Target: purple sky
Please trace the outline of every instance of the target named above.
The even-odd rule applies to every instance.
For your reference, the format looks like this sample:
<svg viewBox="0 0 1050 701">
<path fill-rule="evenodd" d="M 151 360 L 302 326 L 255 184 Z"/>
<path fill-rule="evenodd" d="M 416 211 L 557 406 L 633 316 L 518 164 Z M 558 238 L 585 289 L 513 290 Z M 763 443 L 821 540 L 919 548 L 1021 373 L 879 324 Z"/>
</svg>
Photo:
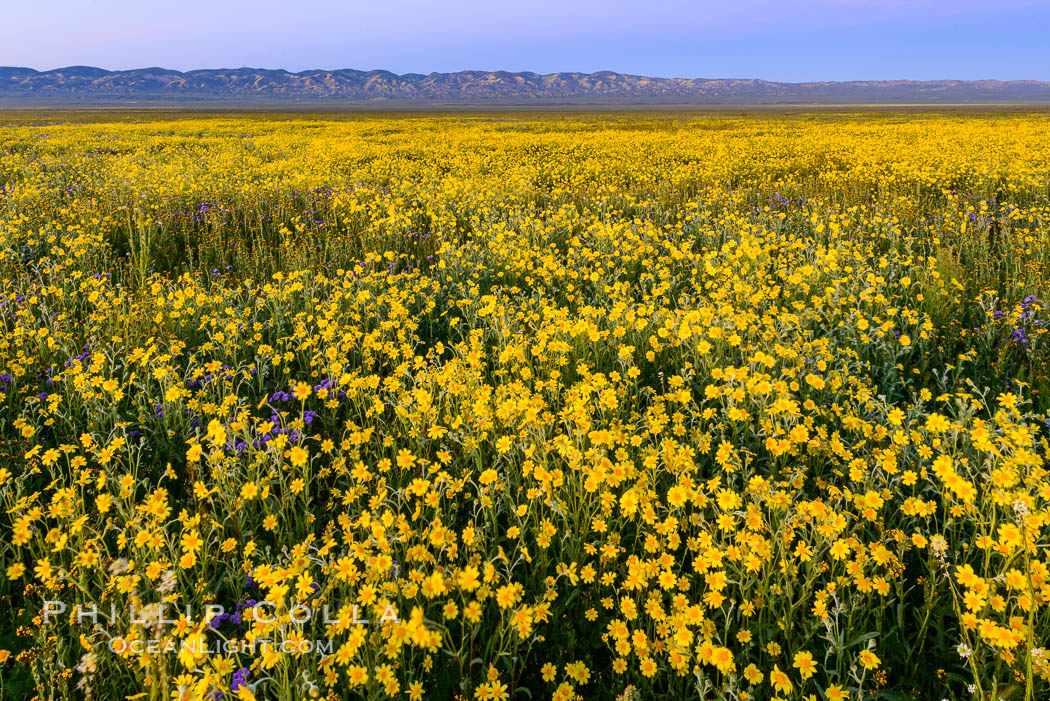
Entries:
<svg viewBox="0 0 1050 701">
<path fill-rule="evenodd" d="M 48 69 L 77 64 L 122 69 L 156 66 L 176 69 L 250 67 L 289 69 L 381 68 L 400 73 L 474 69 L 548 72 L 610 70 L 664 77 L 751 77 L 784 81 L 871 79 L 993 78 L 1050 80 L 1050 0 L 816 0 L 805 2 L 786 0 L 488 0 L 181 0 L 172 4 L 145 0 L 0 0 L 0 64 Z"/>
</svg>

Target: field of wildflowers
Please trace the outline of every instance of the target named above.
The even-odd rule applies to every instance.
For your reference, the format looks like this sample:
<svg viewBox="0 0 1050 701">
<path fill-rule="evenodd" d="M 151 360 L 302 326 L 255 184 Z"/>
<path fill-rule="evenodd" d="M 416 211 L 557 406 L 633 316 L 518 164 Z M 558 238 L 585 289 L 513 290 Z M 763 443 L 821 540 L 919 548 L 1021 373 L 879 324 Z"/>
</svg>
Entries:
<svg viewBox="0 0 1050 701">
<path fill-rule="evenodd" d="M 829 113 L 813 115 L 442 115 L 338 117 L 225 116 L 0 125 L 0 657 L 0 696 L 48 699 L 681 699 L 1045 699 L 1050 697 L 1050 422 L 1050 121 L 1045 114 Z"/>
</svg>

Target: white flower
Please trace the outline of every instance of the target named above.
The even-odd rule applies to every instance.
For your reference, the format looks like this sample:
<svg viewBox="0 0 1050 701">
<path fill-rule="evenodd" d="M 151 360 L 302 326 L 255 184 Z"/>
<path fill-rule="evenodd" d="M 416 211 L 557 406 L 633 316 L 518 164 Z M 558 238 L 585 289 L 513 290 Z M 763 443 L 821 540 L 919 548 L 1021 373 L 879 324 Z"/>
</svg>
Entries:
<svg viewBox="0 0 1050 701">
<path fill-rule="evenodd" d="M 120 575 L 128 571 L 130 567 L 129 559 L 121 558 L 120 559 L 116 559 L 109 565 L 109 573 L 113 575 Z"/>
<path fill-rule="evenodd" d="M 161 593 L 167 593 L 173 590 L 177 583 L 175 572 L 172 570 L 167 570 L 162 577 L 161 581 L 156 590 Z"/>
<path fill-rule="evenodd" d="M 1014 501 L 1012 505 L 1014 510 L 1018 517 L 1022 519 L 1027 517 L 1029 513 L 1029 508 L 1027 504 L 1019 499 Z"/>
</svg>

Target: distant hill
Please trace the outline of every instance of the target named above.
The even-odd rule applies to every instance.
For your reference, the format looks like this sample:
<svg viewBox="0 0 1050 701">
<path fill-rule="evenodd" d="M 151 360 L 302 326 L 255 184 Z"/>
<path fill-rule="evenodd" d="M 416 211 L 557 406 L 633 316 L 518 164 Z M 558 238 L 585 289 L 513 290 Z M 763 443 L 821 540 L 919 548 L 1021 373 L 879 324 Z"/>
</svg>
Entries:
<svg viewBox="0 0 1050 701">
<path fill-rule="evenodd" d="M 981 80 L 871 81 L 780 83 L 754 79 L 657 78 L 604 71 L 590 74 L 571 72 L 549 74 L 475 71 L 398 75 L 384 70 L 312 70 L 297 72 L 249 68 L 178 71 L 155 67 L 115 72 L 83 65 L 45 71 L 14 67 L 0 67 L 0 107 L 24 103 L 87 104 L 141 102 L 209 102 L 416 103 L 561 104 L 842 104 L 1050 102 L 1050 82 Z"/>
</svg>

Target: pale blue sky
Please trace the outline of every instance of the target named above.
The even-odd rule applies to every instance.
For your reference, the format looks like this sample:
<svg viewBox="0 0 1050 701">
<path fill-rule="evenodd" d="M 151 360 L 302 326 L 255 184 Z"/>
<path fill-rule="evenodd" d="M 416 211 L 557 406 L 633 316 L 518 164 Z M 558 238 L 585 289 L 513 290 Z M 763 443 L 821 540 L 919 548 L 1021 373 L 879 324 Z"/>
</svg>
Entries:
<svg viewBox="0 0 1050 701">
<path fill-rule="evenodd" d="M 387 69 L 399 73 L 474 69 L 548 72 L 610 70 L 664 77 L 755 78 L 786 81 L 868 79 L 1050 79 L 1050 0 L 955 1 L 925 0 L 692 0 L 536 0 L 516 2 L 465 0 L 178 0 L 0 0 L 0 64 L 47 69 L 79 64 L 118 69 L 158 66 L 180 70 L 246 66 L 297 71 L 313 68 Z"/>
</svg>

